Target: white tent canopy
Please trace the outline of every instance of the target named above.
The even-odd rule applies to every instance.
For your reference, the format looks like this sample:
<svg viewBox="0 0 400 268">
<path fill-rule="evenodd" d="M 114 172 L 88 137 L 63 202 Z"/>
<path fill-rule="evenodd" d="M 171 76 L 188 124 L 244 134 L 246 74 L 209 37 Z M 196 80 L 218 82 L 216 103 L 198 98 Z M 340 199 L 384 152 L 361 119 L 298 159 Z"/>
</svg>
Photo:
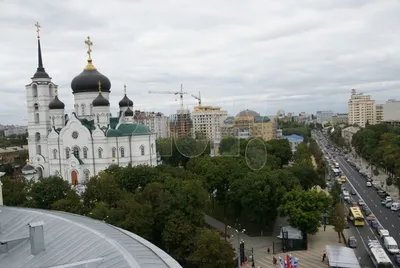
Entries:
<svg viewBox="0 0 400 268">
<path fill-rule="evenodd" d="M 326 246 L 326 253 L 328 260 L 329 265 L 330 267 L 351 268 L 361 268 L 361 267 L 355 254 L 353 249 L 345 247 L 337 246 L 328 246 L 330 245 Z"/>
</svg>

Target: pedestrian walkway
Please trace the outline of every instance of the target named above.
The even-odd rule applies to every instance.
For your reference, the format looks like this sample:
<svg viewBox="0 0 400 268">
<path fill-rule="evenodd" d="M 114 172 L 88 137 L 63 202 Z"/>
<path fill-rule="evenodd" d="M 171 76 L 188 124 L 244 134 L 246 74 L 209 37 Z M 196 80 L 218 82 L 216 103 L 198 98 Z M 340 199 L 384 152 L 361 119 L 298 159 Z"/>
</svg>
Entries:
<svg viewBox="0 0 400 268">
<path fill-rule="evenodd" d="M 299 258 L 299 267 L 319 268 L 328 267 L 328 261 L 322 262 L 322 255 L 326 245 L 334 245 L 345 246 L 344 242 L 338 244 L 338 234 L 334 231 L 332 226 L 327 226 L 325 233 L 321 227 L 317 235 L 308 235 L 308 250 L 300 251 L 292 251 L 288 253 L 292 255 L 293 258 Z M 261 266 L 263 268 L 272 268 L 277 266 L 272 263 L 273 254 L 272 251 L 273 241 L 277 241 L 276 237 L 251 237 L 245 234 L 241 234 L 240 237 L 245 243 L 245 247 L 246 255 L 249 256 L 252 248 L 253 248 L 254 252 L 255 267 Z M 224 231 L 224 224 L 217 220 L 206 215 L 205 218 L 206 223 L 212 227 L 222 232 Z M 235 230 L 228 231 L 228 235 L 231 237 L 228 240 L 237 251 L 238 241 L 237 234 Z M 282 258 L 286 258 L 286 253 L 276 254 L 275 256 L 278 260 L 280 255 Z M 251 259 L 245 267 L 248 268 L 252 267 L 252 262 Z M 348 237 L 346 229 L 345 231 L 345 237 Z M 270 253 L 266 253 L 268 248 L 270 248 Z"/>
</svg>

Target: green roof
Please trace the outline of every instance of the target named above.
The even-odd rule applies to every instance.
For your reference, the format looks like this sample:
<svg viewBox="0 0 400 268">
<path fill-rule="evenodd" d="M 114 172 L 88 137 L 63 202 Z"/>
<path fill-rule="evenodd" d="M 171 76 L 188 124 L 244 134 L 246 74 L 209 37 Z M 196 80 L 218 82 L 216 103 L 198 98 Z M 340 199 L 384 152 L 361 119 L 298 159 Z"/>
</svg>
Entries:
<svg viewBox="0 0 400 268">
<path fill-rule="evenodd" d="M 119 122 L 119 117 L 111 117 L 110 120 L 110 128 L 115 129 Z"/>
<path fill-rule="evenodd" d="M 90 121 L 87 119 L 78 119 L 81 123 L 83 125 L 91 132 L 94 130 L 95 130 L 96 127 L 94 123 L 94 120 L 90 120 Z"/>
<path fill-rule="evenodd" d="M 254 116 L 254 123 L 258 123 L 267 122 L 271 121 L 269 117 L 265 116 Z"/>
<path fill-rule="evenodd" d="M 117 129 L 109 129 L 106 134 L 107 137 L 128 136 L 134 136 L 147 135 L 151 134 L 151 132 L 145 125 L 141 124 L 120 124 Z"/>
</svg>

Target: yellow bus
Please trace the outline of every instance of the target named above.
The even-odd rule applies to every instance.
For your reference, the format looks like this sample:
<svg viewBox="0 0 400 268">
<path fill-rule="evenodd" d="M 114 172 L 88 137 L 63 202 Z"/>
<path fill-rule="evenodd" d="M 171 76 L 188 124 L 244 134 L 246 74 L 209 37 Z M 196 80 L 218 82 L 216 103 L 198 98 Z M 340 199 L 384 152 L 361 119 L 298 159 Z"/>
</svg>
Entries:
<svg viewBox="0 0 400 268">
<path fill-rule="evenodd" d="M 354 206 L 349 208 L 349 217 L 353 222 L 355 226 L 364 226 L 364 217 L 359 207 L 358 206 Z"/>
</svg>

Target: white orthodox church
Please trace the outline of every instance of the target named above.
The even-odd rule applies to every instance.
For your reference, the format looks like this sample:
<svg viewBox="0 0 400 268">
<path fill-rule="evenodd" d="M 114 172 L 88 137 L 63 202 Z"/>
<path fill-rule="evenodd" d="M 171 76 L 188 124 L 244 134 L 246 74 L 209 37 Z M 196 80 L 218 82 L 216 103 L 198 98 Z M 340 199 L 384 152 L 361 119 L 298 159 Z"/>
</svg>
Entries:
<svg viewBox="0 0 400 268">
<path fill-rule="evenodd" d="M 111 117 L 109 100 L 111 85 L 110 80 L 96 69 L 92 62 L 91 53 L 92 42 L 89 37 L 85 42 L 88 47 L 88 59 L 87 64 L 83 71 L 72 80 L 71 87 L 74 98 L 74 112 L 70 115 L 65 114 L 65 105 L 59 98 L 57 93 L 58 87 L 52 80 L 43 67 L 39 31 L 39 27 L 37 23 L 38 41 L 38 69 L 31 79 L 31 83 L 26 85 L 28 116 L 28 136 L 29 157 L 27 165 L 21 170 L 26 177 L 35 179 L 55 175 L 60 176 L 74 184 L 79 184 L 111 166 L 122 166 L 143 164 L 153 166 L 157 165 L 157 157 L 155 145 L 155 135 L 145 126 L 136 122 L 132 108 L 134 103 L 125 95 L 119 103 L 120 110 L 118 116 Z"/>
</svg>

